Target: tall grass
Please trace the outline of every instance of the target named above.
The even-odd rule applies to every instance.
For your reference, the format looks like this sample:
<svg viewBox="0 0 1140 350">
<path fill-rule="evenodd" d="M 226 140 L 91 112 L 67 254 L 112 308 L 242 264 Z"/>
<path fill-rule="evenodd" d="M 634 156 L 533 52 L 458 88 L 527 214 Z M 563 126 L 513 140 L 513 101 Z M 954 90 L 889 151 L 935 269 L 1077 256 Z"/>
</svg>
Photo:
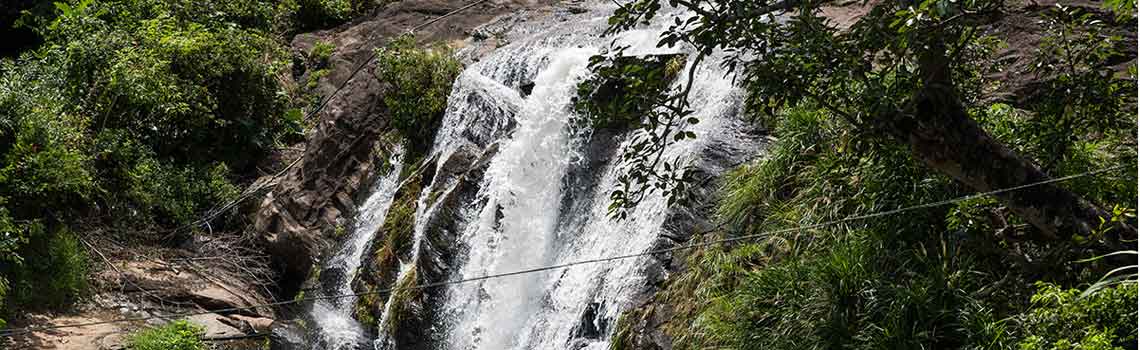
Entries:
<svg viewBox="0 0 1140 350">
<path fill-rule="evenodd" d="M 1000 235 L 1026 228 L 995 201 L 987 198 L 877 219 L 820 228 L 786 232 L 759 242 L 705 248 L 688 255 L 688 270 L 672 278 L 657 299 L 673 308 L 676 316 L 663 326 L 678 349 L 730 348 L 735 349 L 1007 349 L 1034 345 L 1025 340 L 1039 335 L 1047 345 L 1068 339 L 1104 340 L 1089 349 L 1111 349 L 1134 343 L 1115 328 L 1097 332 L 1097 323 L 1060 324 L 1057 319 L 1088 320 L 1078 312 L 1081 303 L 1112 304 L 1135 298 L 1135 287 L 1100 291 L 1087 302 L 1068 297 L 1068 292 L 1112 269 L 1107 264 L 1075 263 L 1086 249 L 1080 242 L 1031 243 Z M 905 148 L 877 142 L 817 108 L 803 106 L 783 111 L 776 120 L 774 132 L 779 138 L 763 161 L 742 166 L 726 176 L 717 215 L 728 228 L 718 236 L 740 235 L 793 227 L 962 196 L 967 190 L 911 159 Z M 1127 176 L 1098 178 L 1071 187 L 1084 195 L 1106 200 L 1131 195 L 1136 181 Z M 1058 165 L 1074 173 L 1115 163 L 1117 159 L 1105 152 L 1070 158 Z M 1017 125 L 1021 116 L 997 107 L 983 118 L 990 123 Z M 1114 320 L 1136 312 L 1134 305 L 1102 318 Z M 1060 304 L 1042 304 L 1043 298 L 1064 294 Z M 1077 142 L 1109 144 L 1104 139 Z"/>
</svg>

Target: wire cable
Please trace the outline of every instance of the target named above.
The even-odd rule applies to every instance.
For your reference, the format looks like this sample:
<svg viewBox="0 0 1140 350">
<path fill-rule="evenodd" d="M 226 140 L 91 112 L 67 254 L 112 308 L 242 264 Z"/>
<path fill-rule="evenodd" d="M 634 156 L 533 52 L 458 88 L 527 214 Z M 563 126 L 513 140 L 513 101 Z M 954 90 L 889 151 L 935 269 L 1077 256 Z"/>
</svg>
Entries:
<svg viewBox="0 0 1140 350">
<path fill-rule="evenodd" d="M 768 231 L 759 233 L 684 245 L 629 254 L 575 261 L 566 263 L 460 279 L 440 281 L 401 288 L 396 287 L 367 292 L 304 298 L 240 307 L 223 308 L 213 310 L 117 319 L 65 325 L 12 328 L 0 330 L 0 337 L 7 337 L 32 332 L 64 328 L 71 328 L 112 323 L 143 321 L 154 319 L 174 319 L 199 315 L 228 313 L 264 307 L 281 306 L 319 300 L 329 300 L 370 295 L 381 295 L 399 291 L 427 289 L 450 285 L 467 283 L 566 268 L 582 265 L 621 260 L 716 245 L 764 238 L 776 234 L 806 230 L 845 223 L 895 215 L 902 213 L 938 207 L 979 198 L 1050 184 L 1057 183 L 1117 170 L 1124 169 L 1124 164 L 1097 170 L 996 190 L 950 199 L 868 214 L 850 216 L 845 218 L 808 225 Z"/>
</svg>

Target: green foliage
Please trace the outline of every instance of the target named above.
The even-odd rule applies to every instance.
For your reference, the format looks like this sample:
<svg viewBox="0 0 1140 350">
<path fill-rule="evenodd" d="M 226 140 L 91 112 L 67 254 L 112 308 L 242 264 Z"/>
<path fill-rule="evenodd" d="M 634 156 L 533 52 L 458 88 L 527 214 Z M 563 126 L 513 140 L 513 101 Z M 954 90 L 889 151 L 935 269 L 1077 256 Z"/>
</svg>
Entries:
<svg viewBox="0 0 1140 350">
<path fill-rule="evenodd" d="M 590 58 L 591 77 L 579 83 L 577 89 L 578 93 L 573 102 L 573 108 L 580 118 L 578 127 L 587 128 L 613 128 L 622 130 L 641 125 L 642 117 L 668 97 L 666 93 L 685 63 L 684 56 L 661 55 L 640 57 L 613 55 L 599 55 Z"/>
<path fill-rule="evenodd" d="M 16 252 L 22 261 L 6 266 L 2 271 L 10 277 L 9 301 L 15 305 L 25 305 L 31 308 L 41 310 L 66 306 L 82 295 L 86 288 L 87 257 L 79 242 L 71 233 L 65 231 L 49 232 L 42 225 L 32 224 L 28 229 L 28 243 Z"/>
<path fill-rule="evenodd" d="M 1135 79 L 1117 79 L 1108 62 L 1118 54 L 1115 49 L 1121 37 L 1102 34 L 1104 25 L 1095 15 L 1076 8 L 1066 8 L 1059 5 L 1045 16 L 1045 33 L 1034 61 L 1033 72 L 1045 83 L 1032 109 L 1037 114 L 1030 123 L 1026 123 L 1023 134 L 1041 147 L 1042 163 L 1050 171 L 1061 158 L 1079 156 L 1082 151 L 1072 149 L 1079 135 L 1119 130 L 1135 121 L 1134 109 L 1128 107 L 1131 92 L 1136 90 Z"/>
<path fill-rule="evenodd" d="M 377 52 L 377 65 L 375 73 L 380 81 L 390 83 L 390 89 L 383 95 L 384 103 L 391 116 L 392 127 L 402 133 L 409 141 L 413 153 L 424 153 L 430 145 L 441 121 L 453 81 L 461 69 L 461 65 L 447 46 L 439 45 L 428 48 L 417 48 L 414 37 L 405 35 L 395 39 Z"/>
<path fill-rule="evenodd" d="M 1082 261 L 1081 243 L 1040 244 L 1007 240 L 999 235 L 1021 225 L 1015 218 L 995 219 L 1000 209 L 995 199 L 985 197 L 948 207 L 933 208 L 835 226 L 783 231 L 755 243 L 710 247 L 689 254 L 687 271 L 671 278 L 657 301 L 671 306 L 677 315 L 663 326 L 677 349 L 727 348 L 740 349 L 922 348 L 1012 349 L 1032 334 L 1056 334 L 1060 332 L 1030 330 L 1031 296 L 1041 291 L 1025 287 L 1040 279 L 1070 287 L 1098 279 L 1112 267 L 1099 261 Z M 778 137 L 763 161 L 742 166 L 726 176 L 717 214 L 729 234 L 756 234 L 956 197 L 966 193 L 953 182 L 917 164 L 901 146 L 884 144 L 821 109 L 807 104 L 778 112 L 773 131 Z M 1106 199 L 1134 191 L 1135 177 L 1100 176 L 1093 185 L 1073 184 L 1073 189 L 1087 196 L 1101 192 Z M 1014 129 L 1027 121 L 1006 106 L 995 106 L 975 118 Z M 1116 162 L 1112 157 L 1095 157 L 1089 165 L 1067 160 L 1060 164 L 1080 172 Z M 1113 331 L 1097 333 L 1088 328 L 1088 339 L 1118 344 L 1129 340 Z M 1012 134 L 997 134 L 1011 144 L 1030 144 Z M 1064 304 L 1081 303 L 1078 291 L 1067 296 Z M 1135 305 L 1117 308 L 1121 312 L 1135 317 Z M 1097 322 L 1073 319 L 1077 329 Z"/>
<path fill-rule="evenodd" d="M 348 0 L 287 0 L 288 6 L 295 6 L 294 18 L 298 27 L 303 30 L 308 29 L 318 29 L 331 27 L 345 22 L 349 20 L 353 14 L 352 1 Z"/>
<path fill-rule="evenodd" d="M 128 348 L 132 350 L 203 350 L 207 349 L 206 344 L 199 339 L 205 332 L 203 327 L 192 324 L 185 320 L 179 320 L 160 327 L 148 329 L 132 334 L 128 339 Z"/>
<path fill-rule="evenodd" d="M 778 137 L 761 163 L 744 165 L 727 176 L 717 214 L 726 227 L 725 236 L 771 232 L 760 241 L 711 247 L 690 253 L 688 269 L 670 280 L 656 301 L 670 305 L 670 319 L 662 326 L 678 349 L 837 349 L 930 348 L 939 349 L 1086 348 L 1135 347 L 1135 327 L 1120 331 L 1115 320 L 1135 320 L 1135 285 L 1129 295 L 1115 296 L 1113 320 L 1079 317 L 1090 305 L 1072 291 L 1135 261 L 1081 260 L 1094 254 L 1098 233 L 1064 242 L 1034 242 L 1032 228 L 992 197 L 824 227 L 794 228 L 843 218 L 939 201 L 964 195 L 968 191 L 911 158 L 912 150 L 900 144 L 897 126 L 923 123 L 922 104 L 950 99 L 969 108 L 968 117 L 1030 161 L 1043 164 L 1051 176 L 1071 175 L 1122 164 L 1128 170 L 1079 179 L 1062 185 L 1085 199 L 1115 208 L 1112 220 L 1135 222 L 1128 216 L 1136 198 L 1134 103 L 1125 91 L 1135 91 L 1135 78 L 1120 80 L 1107 65 L 1118 58 L 1117 39 L 1103 34 L 1095 17 L 1063 8 L 1049 15 L 1035 70 L 1043 83 L 1025 106 L 982 105 L 996 84 L 986 80 L 1002 43 L 979 34 L 986 15 L 1001 11 L 1000 1 L 879 2 L 849 28 L 838 28 L 819 12 L 819 2 L 792 2 L 791 9 L 767 1 L 733 0 L 669 1 L 696 15 L 677 19 L 661 36 L 658 46 L 689 45 L 696 48 L 697 61 L 715 52 L 724 52 L 723 66 L 739 79 L 749 94 L 748 106 Z M 610 19 L 610 33 L 634 28 L 657 16 L 665 0 L 639 0 L 623 4 Z M 1043 291 L 1028 287 L 1041 280 L 1069 292 Z M 631 178 L 636 184 L 655 183 L 653 175 Z M 660 139 L 646 147 L 658 150 L 674 140 Z M 1042 305 L 1042 298 L 1053 298 L 1057 305 Z"/>
<path fill-rule="evenodd" d="M 1125 284 L 1115 288 L 1104 289 L 1085 297 L 1081 297 L 1081 291 L 1076 289 L 1064 289 L 1056 285 L 1045 283 L 1037 283 L 1038 292 L 1032 296 L 1033 308 L 1017 319 L 1023 333 L 1018 348 L 1022 350 L 1055 349 L 1127 349 L 1135 346 L 1137 336 L 1136 317 L 1137 284 L 1133 283 Z"/>
<path fill-rule="evenodd" d="M 680 162 L 680 158 L 662 159 L 665 143 L 697 138 L 694 132 L 685 130 L 687 126 L 698 122 L 685 107 L 688 103 L 685 97 L 691 84 L 679 93 L 670 88 L 686 64 L 686 55 L 654 55 L 642 57 L 624 56 L 624 48 L 618 48 L 613 51 L 591 57 L 589 67 L 593 74 L 577 86 L 578 95 L 571 101 L 577 116 L 571 127 L 586 130 L 593 129 L 636 130 L 632 135 L 632 142 L 625 147 L 622 154 L 626 169 L 619 177 L 617 188 L 611 192 L 610 215 L 622 220 L 633 207 L 649 194 L 660 191 L 669 204 L 685 205 L 689 198 L 687 186 L 694 181 L 692 170 Z"/>
<path fill-rule="evenodd" d="M 1135 17 L 1137 12 L 1136 0 L 1107 0 L 1103 2 L 1103 7 L 1108 9 L 1116 15 L 1116 20 L 1123 22 Z"/>
<path fill-rule="evenodd" d="M 909 3 L 886 2 L 876 5 L 853 26 L 840 30 L 818 11 L 819 2 L 794 2 L 794 9 L 781 18 L 776 17 L 781 7 L 766 1 L 736 0 L 698 0 L 686 2 L 669 2 L 697 14 L 685 19 L 677 18 L 660 37 L 658 46 L 690 45 L 696 48 L 697 62 L 720 50 L 727 53 L 721 64 L 745 86 L 749 93 L 749 110 L 771 116 L 777 110 L 807 102 L 825 108 L 835 116 L 869 131 L 884 130 L 879 123 L 914 109 L 914 96 L 930 74 L 921 72 L 931 52 L 952 50 L 956 54 L 962 52 L 964 45 L 975 42 L 976 32 L 962 25 L 953 25 L 957 15 L 987 13 L 1000 4 L 996 1 L 973 1 L 959 2 L 932 0 Z M 656 17 L 664 0 L 638 0 L 623 5 L 610 19 L 608 33 L 627 30 Z M 686 181 L 660 182 L 650 176 L 628 176 L 634 184 L 659 186 L 663 192 L 671 192 L 671 187 L 684 185 Z M 655 140 L 644 147 L 655 151 L 664 149 L 664 144 L 680 141 L 668 137 Z M 613 199 L 616 206 L 634 202 L 623 194 Z M 955 59 L 950 69 L 970 65 Z M 681 115 L 687 110 L 685 102 L 673 114 Z M 684 91 L 677 100 L 685 101 Z"/>
<path fill-rule="evenodd" d="M 282 86 L 280 76 L 288 73 L 289 57 L 274 33 L 281 9 L 271 1 L 166 0 L 58 1 L 51 13 L 28 12 L 19 22 L 34 29 L 44 39 L 41 46 L 0 63 L 0 255 L 0 280 L 7 281 L 3 314 L 31 306 L 62 307 L 82 291 L 85 258 L 70 234 L 79 223 L 114 228 L 111 232 L 150 232 L 174 228 L 239 195 L 238 183 L 255 175 L 255 163 L 279 145 L 299 137 L 301 122 L 289 93 Z M 229 229 L 228 222 L 215 222 L 214 229 Z M 161 237 L 128 237 L 151 240 Z"/>
<path fill-rule="evenodd" d="M 323 67 L 328 65 L 328 61 L 335 50 L 335 45 L 331 43 L 321 40 L 319 40 L 314 43 L 312 48 L 309 53 L 309 60 L 319 67 Z"/>
</svg>

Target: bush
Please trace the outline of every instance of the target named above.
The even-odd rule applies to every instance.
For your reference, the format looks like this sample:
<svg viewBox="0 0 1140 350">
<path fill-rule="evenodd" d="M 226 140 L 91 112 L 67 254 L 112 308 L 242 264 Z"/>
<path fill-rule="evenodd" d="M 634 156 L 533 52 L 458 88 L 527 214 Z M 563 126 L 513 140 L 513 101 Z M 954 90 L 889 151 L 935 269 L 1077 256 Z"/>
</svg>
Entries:
<svg viewBox="0 0 1140 350">
<path fill-rule="evenodd" d="M 206 345 L 199 339 L 204 333 L 204 328 L 190 323 L 184 320 L 177 320 L 161 327 L 153 328 L 138 332 L 130 336 L 128 340 L 128 348 L 132 350 L 206 350 Z"/>
<path fill-rule="evenodd" d="M 462 67 L 458 60 L 453 57 L 450 49 L 440 44 L 429 48 L 418 48 L 413 36 L 405 35 L 395 39 L 384 48 L 378 49 L 376 73 L 380 80 L 391 84 L 391 89 L 384 94 L 384 103 L 390 113 L 392 126 L 403 134 L 410 142 L 412 151 L 417 154 L 426 152 L 430 146 L 443 115 L 452 84 Z"/>
<path fill-rule="evenodd" d="M 668 96 L 667 91 L 684 66 L 686 57 L 682 55 L 651 55 L 639 57 L 623 56 L 614 56 L 599 55 L 591 57 L 590 68 L 593 74 L 577 85 L 577 94 L 572 102 L 573 108 L 581 118 L 575 126 L 585 128 L 610 128 L 622 130 L 639 126 L 648 112 L 661 105 Z"/>
<path fill-rule="evenodd" d="M 353 14 L 352 2 L 349 0 L 288 0 L 284 3 L 293 8 L 295 24 L 299 30 L 303 30 L 320 29 L 332 27 L 345 22 L 349 20 Z"/>
<path fill-rule="evenodd" d="M 1037 283 L 1037 292 L 1032 298 L 1033 308 L 1019 317 L 1020 327 L 1023 333 L 1018 347 L 1023 350 L 1056 349 L 1131 349 L 1136 347 L 1137 336 L 1136 317 L 1137 283 L 1129 282 L 1114 288 L 1103 289 L 1086 297 L 1081 297 L 1081 291 L 1076 289 L 1064 289 L 1056 285 L 1045 283 Z"/>
<path fill-rule="evenodd" d="M 289 57 L 272 31 L 281 9 L 271 1 L 160 0 L 60 1 L 52 14 L 21 19 L 43 38 L 44 44 L 15 58 L 0 61 L 0 250 L 0 280 L 5 284 L 0 310 L 5 314 L 27 307 L 63 307 L 83 290 L 83 252 L 69 233 L 78 225 L 108 225 L 115 232 L 149 232 L 181 226 L 204 212 L 239 195 L 238 182 L 256 175 L 254 165 L 281 143 L 294 141 L 300 134 L 301 116 L 290 111 L 295 102 L 279 81 L 288 71 Z M 223 231 L 230 222 L 219 222 L 212 227 Z M 130 236 L 150 240 L 161 238 Z"/>
<path fill-rule="evenodd" d="M 78 299 L 86 289 L 87 257 L 79 242 L 71 233 L 61 229 L 55 232 L 47 231 L 43 225 L 31 224 L 28 230 L 27 244 L 19 249 L 17 255 L 21 260 L 4 267 L 5 274 L 11 276 L 10 297 L 11 303 L 41 310 L 64 307 Z"/>
</svg>

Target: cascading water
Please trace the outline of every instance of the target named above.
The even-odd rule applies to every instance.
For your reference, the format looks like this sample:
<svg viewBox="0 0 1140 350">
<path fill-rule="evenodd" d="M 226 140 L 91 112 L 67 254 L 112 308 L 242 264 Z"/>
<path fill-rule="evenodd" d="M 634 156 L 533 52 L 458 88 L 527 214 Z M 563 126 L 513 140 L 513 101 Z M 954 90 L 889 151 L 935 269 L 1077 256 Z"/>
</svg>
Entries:
<svg viewBox="0 0 1140 350">
<path fill-rule="evenodd" d="M 349 236 L 332 256 L 325 261 L 322 271 L 321 288 L 316 289 L 313 297 L 321 297 L 333 295 L 347 295 L 353 293 L 351 285 L 354 274 L 360 266 L 365 249 L 374 237 L 377 230 L 383 223 L 399 183 L 399 171 L 390 171 L 378 178 L 372 188 L 368 197 L 359 209 Z M 309 305 L 308 316 L 315 327 L 313 349 L 352 349 L 367 341 L 363 328 L 352 316 L 352 307 L 356 298 L 347 297 L 334 299 L 319 299 Z M 404 160 L 402 147 L 396 146 L 389 161 L 398 170 Z"/>
<path fill-rule="evenodd" d="M 572 132 L 569 125 L 575 117 L 569 108 L 579 82 L 587 76 L 589 59 L 614 43 L 625 46 L 628 55 L 689 53 L 685 49 L 656 48 L 658 37 L 680 14 L 663 14 L 650 25 L 611 37 L 600 37 L 613 6 L 601 5 L 586 14 L 559 16 L 546 22 L 520 26 L 505 35 L 513 43 L 499 48 L 464 70 L 455 83 L 444 119 L 428 159 L 435 159 L 435 179 L 421 192 L 416 212 L 412 257 L 401 259 L 398 281 L 419 270 L 416 264 L 434 264 L 442 275 L 433 278 L 456 280 L 582 260 L 644 252 L 657 246 L 669 229 L 663 227 L 670 210 L 660 196 L 647 197 L 621 222 L 608 217 L 609 196 L 622 172 L 620 151 L 630 136 L 603 132 Z M 414 329 L 416 345 L 403 343 L 382 326 L 374 343 L 377 349 L 606 349 L 617 317 L 646 286 L 645 271 L 653 259 L 644 257 L 446 286 L 436 292 L 433 304 L 423 306 L 432 316 L 427 325 Z M 737 162 L 758 150 L 761 144 L 738 117 L 742 96 L 715 63 L 698 66 L 690 99 L 700 123 L 689 127 L 699 138 L 670 145 L 664 157 L 682 157 L 710 175 L 720 174 L 730 162 Z M 480 170 L 475 186 L 461 186 L 453 168 L 462 154 L 480 155 Z M 458 208 L 441 209 L 452 193 L 466 190 L 471 192 Z M 388 324 L 394 309 L 395 298 L 387 299 L 379 324 Z M 321 325 L 324 339 L 336 333 L 331 328 L 363 334 L 349 327 Z M 454 232 L 440 233 L 439 216 L 446 216 Z M 335 322 L 345 323 L 347 310 L 337 309 Z M 533 90 L 520 94 L 521 86 L 533 81 Z M 446 252 L 439 252 L 442 237 L 447 237 Z M 685 68 L 677 82 L 689 79 Z M 368 219 L 373 229 L 381 223 Z M 359 248 L 353 248 L 352 256 L 359 256 Z"/>
</svg>

